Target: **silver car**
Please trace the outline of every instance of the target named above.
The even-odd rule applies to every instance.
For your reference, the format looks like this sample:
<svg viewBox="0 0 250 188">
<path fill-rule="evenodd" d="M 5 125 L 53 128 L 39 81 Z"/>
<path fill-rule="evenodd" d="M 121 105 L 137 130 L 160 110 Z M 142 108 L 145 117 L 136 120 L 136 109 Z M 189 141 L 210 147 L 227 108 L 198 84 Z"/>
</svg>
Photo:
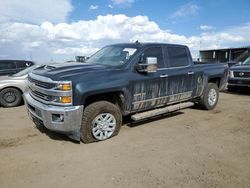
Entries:
<svg viewBox="0 0 250 188">
<path fill-rule="evenodd" d="M 8 76 L 1 76 L 0 79 L 0 106 L 5 107 L 14 107 L 20 105 L 23 101 L 22 94 L 26 92 L 28 89 L 28 80 L 27 82 L 28 73 L 34 69 L 42 65 L 34 65 L 18 73 Z"/>
</svg>

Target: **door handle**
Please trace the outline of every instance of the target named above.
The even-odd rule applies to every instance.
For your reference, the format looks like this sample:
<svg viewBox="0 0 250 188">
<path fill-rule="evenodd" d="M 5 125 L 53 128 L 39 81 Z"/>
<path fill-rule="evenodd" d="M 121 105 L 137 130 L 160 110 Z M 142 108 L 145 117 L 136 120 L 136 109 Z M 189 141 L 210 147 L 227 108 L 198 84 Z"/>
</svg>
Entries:
<svg viewBox="0 0 250 188">
<path fill-rule="evenodd" d="M 162 78 L 168 77 L 168 75 L 167 74 L 163 74 L 159 76 Z"/>
<path fill-rule="evenodd" d="M 188 74 L 189 75 L 193 75 L 195 73 L 193 71 L 189 71 Z"/>
</svg>

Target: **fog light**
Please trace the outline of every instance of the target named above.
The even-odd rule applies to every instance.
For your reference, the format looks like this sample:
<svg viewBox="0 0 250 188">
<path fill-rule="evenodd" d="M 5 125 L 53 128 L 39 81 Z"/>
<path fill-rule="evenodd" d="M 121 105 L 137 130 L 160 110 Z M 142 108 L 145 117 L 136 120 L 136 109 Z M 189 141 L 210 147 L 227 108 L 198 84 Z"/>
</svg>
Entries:
<svg viewBox="0 0 250 188">
<path fill-rule="evenodd" d="M 64 96 L 60 97 L 60 102 L 63 103 L 71 103 L 72 101 L 72 100 L 71 96 Z"/>
<path fill-rule="evenodd" d="M 57 122 L 64 122 L 64 115 L 62 114 L 52 114 L 52 121 Z"/>
</svg>

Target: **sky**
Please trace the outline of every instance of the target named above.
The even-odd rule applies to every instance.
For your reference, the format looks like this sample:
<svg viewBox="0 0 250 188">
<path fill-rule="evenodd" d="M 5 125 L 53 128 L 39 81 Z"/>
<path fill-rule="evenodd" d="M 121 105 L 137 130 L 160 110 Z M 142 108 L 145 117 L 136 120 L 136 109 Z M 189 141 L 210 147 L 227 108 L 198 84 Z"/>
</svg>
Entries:
<svg viewBox="0 0 250 188">
<path fill-rule="evenodd" d="M 250 45 L 250 0 L 239 0 L 235 1 L 221 0 L 214 1 L 210 0 L 197 1 L 183 0 L 177 0 L 173 1 L 167 0 L 72 0 L 45 0 L 41 1 L 25 0 L 0 0 L 0 59 L 22 59 L 31 60 L 39 62 L 48 62 L 74 60 L 75 55 L 82 55 L 89 56 L 105 45 L 124 42 L 134 42 L 138 40 L 141 42 L 158 42 L 182 44 L 189 46 L 191 50 L 193 57 L 198 57 L 199 50 L 206 49 L 210 49 L 247 46 Z"/>
</svg>

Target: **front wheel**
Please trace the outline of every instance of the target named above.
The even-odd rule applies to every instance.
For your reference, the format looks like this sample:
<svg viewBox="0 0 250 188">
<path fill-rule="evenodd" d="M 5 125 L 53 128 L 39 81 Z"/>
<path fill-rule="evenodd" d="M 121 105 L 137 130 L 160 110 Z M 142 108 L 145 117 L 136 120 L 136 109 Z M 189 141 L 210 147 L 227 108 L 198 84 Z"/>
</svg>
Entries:
<svg viewBox="0 0 250 188">
<path fill-rule="evenodd" d="M 22 96 L 21 92 L 17 89 L 13 88 L 5 88 L 7 89 L 3 89 L 0 93 L 0 106 L 7 107 L 14 107 L 20 105 L 22 101 Z"/>
<path fill-rule="evenodd" d="M 214 83 L 208 83 L 204 90 L 203 96 L 200 99 L 199 104 L 203 109 L 210 110 L 214 109 L 217 104 L 219 97 L 219 91 L 218 86 Z"/>
<path fill-rule="evenodd" d="M 88 105 L 84 111 L 82 120 L 81 131 L 81 138 L 84 143 L 88 143 L 105 140 L 117 135 L 118 134 L 122 124 L 122 116 L 119 107 L 109 102 L 105 101 L 98 101 Z"/>
</svg>

